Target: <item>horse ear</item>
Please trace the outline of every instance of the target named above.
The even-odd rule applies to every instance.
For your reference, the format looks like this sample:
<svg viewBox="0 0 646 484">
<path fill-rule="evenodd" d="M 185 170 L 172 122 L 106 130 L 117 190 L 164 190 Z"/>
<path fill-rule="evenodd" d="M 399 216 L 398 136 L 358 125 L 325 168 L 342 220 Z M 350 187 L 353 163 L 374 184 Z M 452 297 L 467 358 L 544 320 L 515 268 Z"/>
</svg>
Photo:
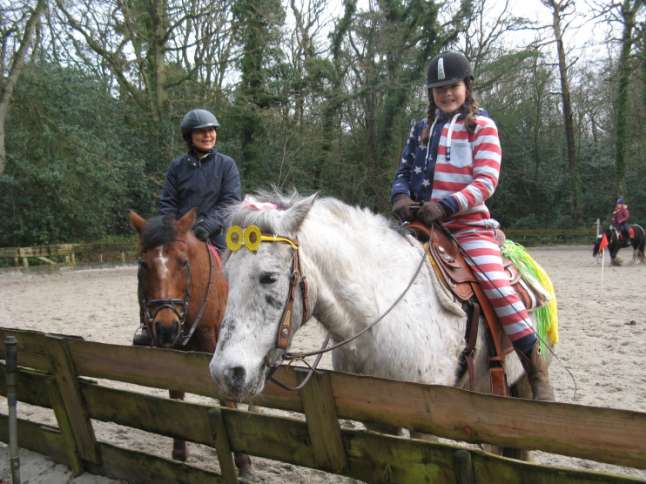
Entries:
<svg viewBox="0 0 646 484">
<path fill-rule="evenodd" d="M 310 196 L 298 201 L 287 210 L 284 216 L 283 221 L 286 227 L 287 231 L 293 233 L 298 231 L 317 198 L 319 193 L 315 193 Z"/>
<path fill-rule="evenodd" d="M 128 214 L 131 226 L 140 234 L 142 229 L 145 224 L 146 220 L 133 210 L 129 210 Z"/>
<path fill-rule="evenodd" d="M 197 208 L 192 208 L 177 221 L 176 229 L 182 233 L 188 232 L 193 226 L 197 218 Z"/>
</svg>

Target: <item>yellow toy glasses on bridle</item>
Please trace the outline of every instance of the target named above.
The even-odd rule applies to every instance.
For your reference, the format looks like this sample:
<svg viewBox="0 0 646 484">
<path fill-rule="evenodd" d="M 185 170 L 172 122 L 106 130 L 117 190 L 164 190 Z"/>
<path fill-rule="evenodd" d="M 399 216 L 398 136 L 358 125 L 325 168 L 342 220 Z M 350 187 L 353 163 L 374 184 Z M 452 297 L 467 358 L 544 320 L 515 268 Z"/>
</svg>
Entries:
<svg viewBox="0 0 646 484">
<path fill-rule="evenodd" d="M 286 237 L 275 235 L 269 235 L 263 234 L 258 226 L 254 225 L 249 225 L 244 229 L 240 226 L 234 225 L 227 230 L 226 237 L 226 243 L 227 247 L 230 251 L 234 252 L 244 247 L 253 252 L 258 250 L 262 241 L 270 242 L 283 243 L 289 244 L 294 250 L 298 250 L 298 243 Z"/>
</svg>

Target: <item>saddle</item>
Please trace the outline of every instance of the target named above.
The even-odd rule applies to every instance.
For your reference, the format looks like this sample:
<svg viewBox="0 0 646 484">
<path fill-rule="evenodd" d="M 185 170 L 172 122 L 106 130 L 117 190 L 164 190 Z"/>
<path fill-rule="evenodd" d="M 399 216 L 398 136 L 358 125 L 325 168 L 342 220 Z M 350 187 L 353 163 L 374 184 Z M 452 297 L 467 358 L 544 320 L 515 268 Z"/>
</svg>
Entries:
<svg viewBox="0 0 646 484">
<path fill-rule="evenodd" d="M 625 231 L 620 228 L 613 226 L 614 229 L 618 240 L 633 240 L 635 237 L 635 230 L 633 226 L 629 225 L 627 229 Z"/>
<path fill-rule="evenodd" d="M 462 354 L 463 371 L 469 371 L 470 386 L 472 385 L 474 373 L 473 360 L 480 316 L 484 317 L 487 332 L 486 336 L 490 342 L 489 366 L 491 383 L 491 392 L 498 395 L 510 395 L 502 364 L 506 355 L 513 351 L 513 345 L 502 328 L 492 307 L 454 240 L 450 239 L 443 230 L 432 230 L 417 221 L 407 226 L 414 231 L 418 239 L 427 244 L 430 262 L 438 277 L 460 302 L 471 307 L 470 315 L 465 336 L 466 346 Z M 542 305 L 545 301 L 545 295 L 529 287 L 522 279 L 519 271 L 511 261 L 503 257 L 503 266 L 510 279 L 510 283 L 528 310 Z"/>
</svg>

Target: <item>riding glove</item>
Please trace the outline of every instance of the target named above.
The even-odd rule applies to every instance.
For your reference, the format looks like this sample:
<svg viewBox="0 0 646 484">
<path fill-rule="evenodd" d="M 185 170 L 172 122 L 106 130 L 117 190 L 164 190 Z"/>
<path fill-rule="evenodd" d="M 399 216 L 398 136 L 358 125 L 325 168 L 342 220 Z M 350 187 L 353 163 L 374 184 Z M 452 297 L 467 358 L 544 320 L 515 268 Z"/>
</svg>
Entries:
<svg viewBox="0 0 646 484">
<path fill-rule="evenodd" d="M 408 195 L 404 194 L 400 194 L 395 197 L 392 206 L 392 211 L 395 216 L 401 221 L 411 221 L 413 218 L 413 212 L 412 207 L 415 203 Z"/>
<path fill-rule="evenodd" d="M 204 225 L 200 224 L 198 224 L 193 227 L 193 231 L 196 237 L 202 241 L 208 241 L 209 237 L 209 232 Z"/>
<path fill-rule="evenodd" d="M 429 201 L 424 203 L 423 203 L 421 207 L 417 213 L 417 218 L 423 222 L 426 225 L 430 227 L 434 221 L 440 221 L 446 217 L 446 212 L 443 206 L 439 202 L 433 201 Z"/>
</svg>

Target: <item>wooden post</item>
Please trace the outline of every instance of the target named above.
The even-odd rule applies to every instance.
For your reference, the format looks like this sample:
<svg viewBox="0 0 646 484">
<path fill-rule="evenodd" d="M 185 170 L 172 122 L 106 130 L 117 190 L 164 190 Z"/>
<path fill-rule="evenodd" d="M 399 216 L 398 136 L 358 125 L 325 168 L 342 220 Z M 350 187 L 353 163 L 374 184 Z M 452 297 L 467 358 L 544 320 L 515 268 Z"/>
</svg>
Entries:
<svg viewBox="0 0 646 484">
<path fill-rule="evenodd" d="M 121 259 L 122 263 L 126 264 L 126 259 L 125 252 L 122 251 L 121 254 Z"/>
<path fill-rule="evenodd" d="M 315 373 L 299 392 L 302 400 L 307 422 L 315 463 L 322 469 L 341 474 L 347 465 L 347 460 L 337 416 L 335 403 L 329 374 Z"/>
<path fill-rule="evenodd" d="M 55 414 L 64 444 L 64 448 L 67 459 L 68 466 L 72 470 L 74 477 L 83 473 L 83 466 L 76 443 L 73 432 L 72 425 L 67 415 L 63 398 L 54 377 L 48 377 L 48 389 L 50 404 Z"/>
<path fill-rule="evenodd" d="M 471 455 L 469 451 L 460 449 L 455 451 L 453 455 L 454 467 L 456 478 L 456 484 L 474 484 L 475 482 Z"/>
<path fill-rule="evenodd" d="M 47 340 L 47 347 L 51 371 L 55 378 L 63 405 L 60 411 L 66 415 L 59 423 L 61 428 L 69 422 L 75 446 L 75 451 L 81 458 L 96 464 L 101 463 L 97 448 L 95 435 L 81 391 L 73 361 L 65 339 L 61 337 L 48 335 Z"/>
<path fill-rule="evenodd" d="M 223 479 L 226 484 L 233 484 L 238 482 L 238 480 L 229 439 L 220 405 L 212 408 L 208 411 L 211 432 L 214 437 L 214 444 L 220 465 L 220 468 Z"/>
<path fill-rule="evenodd" d="M 6 369 L 6 380 L 8 409 L 9 459 L 11 474 L 11 480 L 12 484 L 20 484 L 20 469 L 19 446 L 17 428 L 17 405 L 16 386 L 17 364 L 17 344 L 15 336 L 11 335 L 5 337 L 4 343 L 5 347 Z"/>
<path fill-rule="evenodd" d="M 76 265 L 76 261 L 75 254 L 74 250 L 72 248 L 71 257 L 71 264 L 75 266 Z"/>
</svg>

